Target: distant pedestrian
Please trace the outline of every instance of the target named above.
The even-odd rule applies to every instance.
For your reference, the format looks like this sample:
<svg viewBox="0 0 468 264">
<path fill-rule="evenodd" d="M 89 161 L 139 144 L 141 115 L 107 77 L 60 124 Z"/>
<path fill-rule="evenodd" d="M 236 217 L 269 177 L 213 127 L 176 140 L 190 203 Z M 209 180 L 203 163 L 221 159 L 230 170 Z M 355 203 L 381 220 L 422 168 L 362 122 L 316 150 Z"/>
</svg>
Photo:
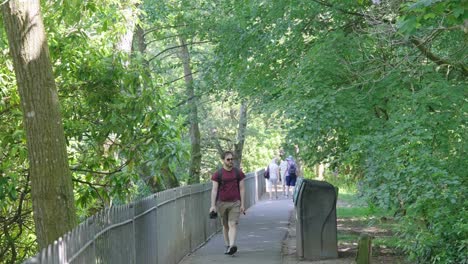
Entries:
<svg viewBox="0 0 468 264">
<path fill-rule="evenodd" d="M 282 184 L 283 195 L 286 196 L 286 180 L 287 172 L 288 162 L 286 160 L 282 159 L 279 166 L 280 170 L 280 180 Z"/>
<path fill-rule="evenodd" d="M 293 186 L 294 188 L 297 178 L 297 166 L 292 156 L 290 156 L 286 159 L 287 161 L 287 167 L 286 186 L 286 196 L 289 197 L 289 195 L 290 187 Z"/>
<path fill-rule="evenodd" d="M 267 189 L 269 193 L 270 201 L 273 197 L 273 191 L 274 189 L 274 194 L 277 200 L 278 198 L 277 190 L 277 186 L 280 176 L 279 167 L 277 163 L 278 158 L 273 158 L 271 162 L 268 166 L 269 174 L 269 179 L 267 179 Z"/>
<path fill-rule="evenodd" d="M 244 204 L 245 200 L 245 182 L 244 184 L 245 175 L 241 170 L 233 166 L 233 152 L 227 151 L 222 154 L 223 163 L 223 167 L 213 174 L 211 178 L 212 182 L 211 203 L 210 212 L 218 212 L 221 218 L 223 227 L 223 233 L 226 249 L 225 254 L 233 255 L 237 251 L 236 240 L 238 222 L 241 213 L 245 214 L 245 208 Z"/>
</svg>

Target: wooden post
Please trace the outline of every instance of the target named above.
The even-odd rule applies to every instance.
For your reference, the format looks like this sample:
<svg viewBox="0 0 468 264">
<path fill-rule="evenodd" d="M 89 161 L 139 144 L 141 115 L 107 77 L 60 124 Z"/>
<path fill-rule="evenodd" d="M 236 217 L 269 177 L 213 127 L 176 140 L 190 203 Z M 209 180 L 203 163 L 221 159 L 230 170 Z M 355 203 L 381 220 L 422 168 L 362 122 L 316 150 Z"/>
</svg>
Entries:
<svg viewBox="0 0 468 264">
<path fill-rule="evenodd" d="M 371 263 L 372 249 L 372 242 L 371 244 L 372 237 L 367 234 L 361 234 L 358 244 L 358 250 L 356 258 L 356 263 L 359 264 L 369 264 Z"/>
</svg>

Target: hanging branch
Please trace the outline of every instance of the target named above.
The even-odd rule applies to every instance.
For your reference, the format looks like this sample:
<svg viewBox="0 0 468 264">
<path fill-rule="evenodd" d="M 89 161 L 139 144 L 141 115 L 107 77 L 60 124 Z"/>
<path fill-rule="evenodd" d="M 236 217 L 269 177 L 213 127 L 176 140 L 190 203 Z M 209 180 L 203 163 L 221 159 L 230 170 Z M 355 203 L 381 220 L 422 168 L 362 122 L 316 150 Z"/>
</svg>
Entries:
<svg viewBox="0 0 468 264">
<path fill-rule="evenodd" d="M 102 203 L 103 204 L 105 204 L 105 200 L 103 198 L 100 194 L 98 190 L 95 186 L 107 187 L 106 186 L 106 185 L 90 183 L 90 182 L 79 180 L 75 178 L 72 178 L 72 181 L 81 183 L 86 184 L 91 188 L 93 189 L 93 190 L 98 196 Z"/>
<path fill-rule="evenodd" d="M 415 37 L 414 36 L 410 38 L 410 42 L 419 50 L 430 60 L 438 65 L 452 65 L 462 71 L 463 74 L 466 75 L 468 74 L 468 67 L 461 63 L 452 63 L 449 61 L 438 56 L 430 51 L 424 44 L 431 39 L 437 35 L 438 31 L 443 30 L 450 30 L 459 28 L 458 25 L 457 27 L 441 28 L 437 29 L 435 33 L 431 34 L 425 41 L 423 41 Z M 393 20 L 389 20 L 384 18 L 376 19 L 372 18 L 365 14 L 356 12 L 349 11 L 339 8 L 332 4 L 319 0 L 312 0 L 319 4 L 339 11 L 340 12 L 373 20 L 374 21 L 386 23 L 390 24 L 394 24 L 396 22 Z"/>
<path fill-rule="evenodd" d="M 71 168 L 72 171 L 82 172 L 86 172 L 95 174 L 110 175 L 115 174 L 113 173 L 121 172 L 125 166 L 126 167 L 129 164 L 131 160 L 128 160 L 118 168 L 116 170 L 109 172 L 96 171 L 81 169 L 75 168 Z"/>
<path fill-rule="evenodd" d="M 188 76 L 191 76 L 198 72 L 199 71 L 195 71 L 189 74 L 187 74 L 183 76 L 168 82 L 164 83 L 163 84 L 163 85 L 167 85 L 173 83 L 182 79 Z M 186 101 L 190 101 L 193 97 L 190 98 L 182 103 L 182 104 L 186 102 Z"/>
<path fill-rule="evenodd" d="M 108 186 L 104 184 L 92 183 L 87 181 L 81 180 L 74 178 L 73 177 L 72 181 L 80 183 L 85 184 L 93 188 L 94 189 L 96 188 L 93 186 L 106 187 Z"/>
<path fill-rule="evenodd" d="M 17 208 L 15 213 L 13 217 L 9 218 L 3 217 L 0 216 L 0 219 L 3 225 L 4 234 L 6 238 L 6 243 L 9 245 L 0 251 L 0 259 L 4 259 L 6 252 L 10 251 L 11 257 L 10 259 L 12 263 L 16 261 L 17 257 L 17 248 L 15 242 L 21 235 L 23 232 L 23 217 L 31 214 L 31 211 L 29 210 L 24 211 L 23 207 L 26 196 L 30 192 L 29 185 L 30 175 L 28 171 L 26 178 L 26 183 L 24 186 L 23 190 L 20 195 Z M 16 223 L 19 230 L 14 237 L 9 233 L 12 229 L 8 227 L 14 224 Z"/>
<path fill-rule="evenodd" d="M 147 61 L 151 61 L 160 55 L 170 50 L 179 48 L 189 45 L 201 44 L 205 43 L 209 43 L 211 41 L 201 41 L 199 42 L 193 42 L 189 44 L 179 45 L 167 48 L 168 49 L 163 50 L 154 56 L 150 59 Z"/>
<path fill-rule="evenodd" d="M 442 58 L 441 58 L 433 53 L 426 47 L 422 41 L 415 37 L 410 37 L 410 42 L 414 44 L 416 48 L 420 50 L 427 58 L 438 65 L 452 65 L 458 68 L 462 71 L 464 75 L 468 75 L 468 68 L 464 65 L 462 63 L 454 64 Z"/>
<path fill-rule="evenodd" d="M 337 10 L 343 13 L 353 15 L 355 16 L 366 17 L 366 15 L 361 13 L 355 12 L 350 11 L 339 8 L 338 8 L 333 5 L 332 4 L 317 0 L 312 0 L 315 2 L 321 5 L 323 5 Z"/>
<path fill-rule="evenodd" d="M 222 155 L 224 152 L 224 151 L 220 143 L 220 141 L 215 138 L 215 145 L 217 150 L 220 157 L 222 157 Z"/>
<path fill-rule="evenodd" d="M 165 36 L 165 37 L 158 39 L 157 38 L 149 41 L 146 44 L 148 45 L 154 42 L 160 41 L 168 39 L 176 38 L 180 36 L 180 34 L 176 34 L 176 35 Z"/>
<path fill-rule="evenodd" d="M 183 27 L 187 26 L 184 24 L 180 24 L 182 25 L 172 25 L 159 27 L 155 27 L 145 30 L 144 35 L 146 36 L 148 34 L 157 30 L 163 29 L 174 28 Z"/>
</svg>

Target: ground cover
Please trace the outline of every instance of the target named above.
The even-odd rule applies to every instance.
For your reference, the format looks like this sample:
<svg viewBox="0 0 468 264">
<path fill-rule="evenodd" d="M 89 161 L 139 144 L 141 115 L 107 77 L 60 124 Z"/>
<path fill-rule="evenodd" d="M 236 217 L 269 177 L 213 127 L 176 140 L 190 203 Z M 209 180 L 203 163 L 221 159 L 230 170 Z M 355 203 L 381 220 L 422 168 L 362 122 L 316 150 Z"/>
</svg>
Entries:
<svg viewBox="0 0 468 264">
<path fill-rule="evenodd" d="M 400 264 L 407 263 L 397 248 L 397 238 L 394 231 L 397 224 L 390 213 L 367 206 L 365 202 L 359 197 L 353 188 L 340 188 L 337 204 L 337 223 L 338 249 L 339 259 L 314 261 L 299 260 L 296 256 L 296 222 L 295 211 L 291 211 L 289 230 L 288 234 L 283 244 L 283 264 L 302 263 L 324 264 L 333 263 L 343 264 L 346 263 L 354 263 L 357 252 L 357 248 L 359 236 L 364 233 L 369 234 L 372 238 L 372 263 L 383 263 L 387 264 L 392 263 Z"/>
</svg>

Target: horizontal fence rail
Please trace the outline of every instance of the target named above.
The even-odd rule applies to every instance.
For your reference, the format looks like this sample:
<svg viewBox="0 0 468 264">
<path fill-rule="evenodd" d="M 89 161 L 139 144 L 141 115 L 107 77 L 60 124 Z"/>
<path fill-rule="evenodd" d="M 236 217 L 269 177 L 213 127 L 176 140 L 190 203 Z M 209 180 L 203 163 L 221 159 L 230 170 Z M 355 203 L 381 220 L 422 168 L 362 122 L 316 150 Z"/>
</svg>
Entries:
<svg viewBox="0 0 468 264">
<path fill-rule="evenodd" d="M 62 263 L 79 264 L 100 263 L 125 264 L 134 263 L 177 264 L 187 254 L 194 251 L 205 242 L 221 228 L 220 220 L 209 220 L 208 213 L 210 205 L 212 183 L 204 183 L 165 190 L 129 204 L 104 209 L 82 222 L 78 226 L 43 249 L 35 256 L 22 263 L 29 264 L 55 264 Z M 257 202 L 265 192 L 265 182 L 263 178 L 263 170 L 246 174 L 245 183 L 245 207 L 249 208 Z"/>
</svg>

